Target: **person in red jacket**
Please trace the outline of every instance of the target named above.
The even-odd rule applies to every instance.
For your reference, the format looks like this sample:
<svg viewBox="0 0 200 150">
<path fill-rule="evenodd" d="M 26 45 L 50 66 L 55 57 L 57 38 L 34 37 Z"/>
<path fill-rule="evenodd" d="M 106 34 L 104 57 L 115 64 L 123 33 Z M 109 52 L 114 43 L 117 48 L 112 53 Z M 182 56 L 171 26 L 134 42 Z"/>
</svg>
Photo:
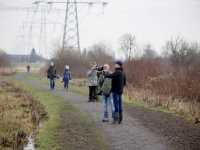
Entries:
<svg viewBox="0 0 200 150">
<path fill-rule="evenodd" d="M 114 116 L 114 120 L 113 118 L 112 124 L 121 124 L 122 122 L 123 116 L 123 112 L 122 99 L 123 89 L 126 84 L 126 75 L 122 67 L 122 65 L 123 65 L 121 61 L 114 62 L 115 64 L 115 72 L 111 74 L 106 74 L 105 73 L 104 78 L 112 78 L 112 87 L 111 91 L 113 94 L 113 98 L 115 109 Z"/>
</svg>

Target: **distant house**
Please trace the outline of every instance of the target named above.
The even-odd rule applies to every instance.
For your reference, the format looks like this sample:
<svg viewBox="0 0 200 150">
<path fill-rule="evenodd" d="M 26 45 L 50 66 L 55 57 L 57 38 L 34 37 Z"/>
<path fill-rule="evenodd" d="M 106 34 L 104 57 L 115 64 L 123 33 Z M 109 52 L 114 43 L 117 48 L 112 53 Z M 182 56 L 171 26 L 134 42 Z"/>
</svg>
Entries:
<svg viewBox="0 0 200 150">
<path fill-rule="evenodd" d="M 30 60 L 30 55 L 19 55 L 9 54 L 10 55 L 7 55 L 9 60 L 11 60 L 9 61 L 15 63 L 18 62 L 16 63 L 23 62 L 29 62 Z"/>
</svg>

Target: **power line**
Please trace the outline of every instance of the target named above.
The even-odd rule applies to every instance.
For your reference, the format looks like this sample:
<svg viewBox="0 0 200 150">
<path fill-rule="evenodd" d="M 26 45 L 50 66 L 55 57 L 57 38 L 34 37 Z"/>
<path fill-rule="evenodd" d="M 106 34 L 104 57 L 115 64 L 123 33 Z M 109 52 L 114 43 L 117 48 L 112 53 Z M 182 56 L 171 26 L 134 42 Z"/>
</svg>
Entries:
<svg viewBox="0 0 200 150">
<path fill-rule="evenodd" d="M 77 10 L 77 4 L 88 4 L 89 8 L 90 8 L 95 4 L 102 4 L 104 8 L 108 3 L 107 2 L 97 1 L 83 1 L 71 0 L 67 0 L 67 2 L 60 1 L 52 2 L 46 2 L 47 4 L 52 5 L 54 3 L 65 3 L 67 4 L 66 9 L 65 25 L 64 29 L 63 40 L 62 48 L 65 49 L 65 48 L 74 49 L 80 50 L 80 46 L 79 31 L 78 15 Z M 44 1 L 43 3 L 45 3 Z"/>
<path fill-rule="evenodd" d="M 90 28 L 94 23 L 103 11 L 100 11 L 100 12 L 97 16 L 87 28 L 80 33 L 81 34 L 82 34 Z"/>
</svg>

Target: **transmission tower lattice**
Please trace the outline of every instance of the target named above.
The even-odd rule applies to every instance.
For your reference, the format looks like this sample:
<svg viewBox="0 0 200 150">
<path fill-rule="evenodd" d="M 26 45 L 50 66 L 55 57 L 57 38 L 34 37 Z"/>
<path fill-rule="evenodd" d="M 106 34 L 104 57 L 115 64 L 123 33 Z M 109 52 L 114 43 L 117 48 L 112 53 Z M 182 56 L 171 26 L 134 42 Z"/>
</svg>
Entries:
<svg viewBox="0 0 200 150">
<path fill-rule="evenodd" d="M 24 53 L 29 54 L 30 54 L 30 52 L 33 47 L 32 33 L 32 23 L 29 30 L 29 36 L 28 47 L 27 52 Z"/>
<path fill-rule="evenodd" d="M 65 24 L 63 37 L 63 41 L 62 48 L 65 49 L 69 49 L 67 48 L 80 50 L 79 30 L 78 18 L 77 9 L 77 4 L 87 4 L 91 7 L 95 4 L 102 4 L 104 8 L 108 3 L 107 2 L 99 1 L 78 1 L 77 3 L 77 0 L 67 0 L 67 2 L 59 1 L 60 0 L 53 2 L 54 1 L 48 2 L 47 3 L 47 4 L 52 5 L 54 3 L 67 3 L 66 10 Z"/>
<path fill-rule="evenodd" d="M 41 17 L 41 27 L 40 34 L 39 49 L 39 54 L 43 56 L 47 59 L 47 50 L 46 35 L 46 13 L 45 6 L 42 6 Z"/>
<path fill-rule="evenodd" d="M 77 5 L 76 0 L 68 0 L 67 2 L 66 13 L 65 24 L 63 38 L 63 43 L 62 47 L 65 48 L 70 48 L 80 50 L 79 33 L 78 20 L 77 9 Z"/>
</svg>

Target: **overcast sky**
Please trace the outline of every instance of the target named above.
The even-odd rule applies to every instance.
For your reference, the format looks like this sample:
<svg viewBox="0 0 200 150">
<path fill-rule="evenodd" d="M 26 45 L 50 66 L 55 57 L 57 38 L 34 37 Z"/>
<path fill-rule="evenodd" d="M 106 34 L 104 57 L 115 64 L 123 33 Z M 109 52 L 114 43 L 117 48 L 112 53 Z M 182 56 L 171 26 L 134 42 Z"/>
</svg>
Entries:
<svg viewBox="0 0 200 150">
<path fill-rule="evenodd" d="M 159 53 L 167 40 L 170 40 L 171 36 L 175 36 L 180 32 L 187 40 L 200 42 L 200 0 L 107 0 L 108 4 L 103 10 L 100 4 L 92 6 L 89 14 L 88 6 L 80 4 L 78 6 L 78 15 L 80 27 L 79 26 L 80 34 L 80 43 L 81 49 L 86 48 L 99 41 L 106 41 L 112 44 L 114 51 L 117 53 L 119 45 L 118 44 L 118 38 L 126 33 L 131 33 L 136 35 L 138 43 L 151 43 L 155 50 Z M 39 11 L 34 17 L 34 14 L 26 11 L 22 12 L 14 11 L 0 11 L 0 48 L 5 50 L 8 53 L 27 53 L 29 52 L 20 51 L 20 44 L 23 39 L 15 37 L 24 34 L 28 35 L 29 31 L 28 26 L 24 29 L 17 27 L 22 26 L 24 22 L 27 22 L 40 19 L 41 14 Z M 62 42 L 63 30 L 61 25 L 47 25 L 47 39 L 48 49 L 50 52 L 51 43 L 56 40 Z M 23 6 L 23 8 L 30 6 L 35 0 L 0 0 L 0 8 L 5 8 L 4 5 L 15 6 Z M 47 19 L 53 21 L 60 23 L 64 23 L 65 11 L 58 13 L 59 12 L 49 13 Z M 34 25 L 33 30 L 33 36 L 34 34 L 33 43 L 37 53 L 39 52 L 38 41 L 40 30 L 38 25 Z M 51 7 L 59 8 L 64 10 L 66 6 L 65 4 L 55 4 Z M 28 36 L 25 41 L 27 44 L 30 38 Z"/>
</svg>

